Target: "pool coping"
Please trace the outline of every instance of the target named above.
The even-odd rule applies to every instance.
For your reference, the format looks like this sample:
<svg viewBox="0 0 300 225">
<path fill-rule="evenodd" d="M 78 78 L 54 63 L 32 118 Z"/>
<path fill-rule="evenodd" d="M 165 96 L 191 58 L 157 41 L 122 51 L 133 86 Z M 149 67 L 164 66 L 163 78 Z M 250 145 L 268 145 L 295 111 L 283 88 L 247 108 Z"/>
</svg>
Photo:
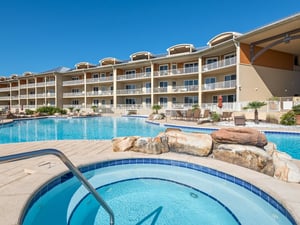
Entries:
<svg viewBox="0 0 300 225">
<path fill-rule="evenodd" d="M 131 158 L 155 158 L 182 161 L 204 166 L 227 173 L 244 180 L 263 190 L 274 198 L 288 210 L 299 225 L 300 223 L 300 184 L 295 184 L 283 182 L 266 175 L 241 167 L 214 159 L 193 156 L 175 153 L 166 153 L 159 155 L 152 155 L 134 152 L 112 152 L 112 141 L 84 141 L 80 140 L 74 141 L 56 141 L 36 142 L 13 144 L 1 144 L 1 155 L 5 155 L 37 149 L 48 148 L 57 148 L 66 154 L 76 166 L 82 167 L 92 163 Z M 30 199 L 32 194 L 48 181 L 61 174 L 66 172 L 67 168 L 56 158 L 52 156 L 43 156 L 34 160 L 32 159 L 5 164 L 0 164 L 0 217 L 4 224 L 11 225 L 17 224 L 22 211 L 26 205 L 26 201 Z M 86 149 L 91 149 L 87 153 Z"/>
</svg>

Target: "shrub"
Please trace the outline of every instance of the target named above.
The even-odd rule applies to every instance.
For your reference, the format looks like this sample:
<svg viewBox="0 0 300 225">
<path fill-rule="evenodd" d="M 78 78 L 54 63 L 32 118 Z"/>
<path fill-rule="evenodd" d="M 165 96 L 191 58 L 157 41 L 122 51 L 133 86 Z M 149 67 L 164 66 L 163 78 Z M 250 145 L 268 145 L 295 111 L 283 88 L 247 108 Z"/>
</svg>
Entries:
<svg viewBox="0 0 300 225">
<path fill-rule="evenodd" d="M 280 124 L 287 125 L 294 125 L 296 124 L 295 113 L 294 111 L 290 111 L 286 113 L 281 116 L 280 120 Z"/>
<path fill-rule="evenodd" d="M 211 118 L 213 122 L 217 122 L 220 121 L 221 116 L 215 112 L 214 112 L 211 114 Z"/>
<path fill-rule="evenodd" d="M 44 106 L 39 108 L 38 107 L 37 112 L 46 114 L 50 115 L 54 115 L 56 113 L 62 113 L 62 110 L 60 108 L 51 106 Z"/>
<path fill-rule="evenodd" d="M 27 109 L 25 111 L 26 116 L 27 115 L 31 115 L 35 112 L 33 110 Z"/>
</svg>

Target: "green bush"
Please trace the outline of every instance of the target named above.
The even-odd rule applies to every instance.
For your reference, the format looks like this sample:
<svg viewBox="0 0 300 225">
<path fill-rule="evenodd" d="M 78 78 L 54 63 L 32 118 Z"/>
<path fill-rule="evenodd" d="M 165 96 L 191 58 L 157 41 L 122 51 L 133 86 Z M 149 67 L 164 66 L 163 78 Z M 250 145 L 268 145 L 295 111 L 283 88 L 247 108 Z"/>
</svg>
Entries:
<svg viewBox="0 0 300 225">
<path fill-rule="evenodd" d="M 221 117 L 219 113 L 218 115 L 216 112 L 214 112 L 211 114 L 211 118 L 213 122 L 219 122 Z"/>
<path fill-rule="evenodd" d="M 31 115 L 35 112 L 33 110 L 27 109 L 25 111 L 26 116 L 27 115 Z"/>
<path fill-rule="evenodd" d="M 296 123 L 295 113 L 294 111 L 290 111 L 286 113 L 281 116 L 280 120 L 280 124 L 287 125 L 295 125 Z"/>
<path fill-rule="evenodd" d="M 59 113 L 64 114 L 63 111 L 64 110 L 59 109 L 61 108 L 50 106 L 44 106 L 39 108 L 38 107 L 37 112 L 46 114 L 50 115 L 54 115 L 55 113 Z"/>
</svg>

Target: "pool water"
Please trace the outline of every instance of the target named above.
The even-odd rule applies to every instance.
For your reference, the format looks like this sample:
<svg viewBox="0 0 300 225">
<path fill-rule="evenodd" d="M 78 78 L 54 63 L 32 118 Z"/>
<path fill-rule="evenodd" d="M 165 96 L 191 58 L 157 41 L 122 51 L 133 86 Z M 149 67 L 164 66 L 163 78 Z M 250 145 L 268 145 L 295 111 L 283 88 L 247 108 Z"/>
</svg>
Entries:
<svg viewBox="0 0 300 225">
<path fill-rule="evenodd" d="M 98 169 L 93 169 L 84 174 L 112 209 L 115 214 L 115 225 L 155 225 L 180 225 L 184 224 L 195 225 L 201 224 L 210 225 L 237 225 L 241 224 L 246 225 L 266 224 L 279 225 L 291 225 L 296 224 L 286 217 L 287 213 L 274 199 L 250 184 L 226 174 L 204 167 L 178 161 L 154 159 L 125 159 L 112 161 L 108 164 L 101 164 Z M 109 216 L 98 203 L 76 179 L 72 178 L 57 184 L 56 180 L 37 193 L 38 198 L 34 197 L 35 201 L 30 206 L 21 225 L 51 225 L 55 224 L 66 225 L 104 225 L 109 224 Z M 94 168 L 90 164 L 87 168 Z"/>
<path fill-rule="evenodd" d="M 115 215 L 115 223 L 124 225 L 141 224 L 165 224 L 180 225 L 184 224 L 195 225 L 200 224 L 213 225 L 220 224 L 221 220 L 223 225 L 237 225 L 239 224 L 235 217 L 220 203 L 206 194 L 187 186 L 165 180 L 149 179 L 136 179 L 119 182 L 105 186 L 99 189 L 100 194 L 104 197 L 109 205 L 114 209 Z M 70 219 L 69 225 L 78 225 L 87 224 L 100 225 L 109 224 L 109 220 L 104 220 L 107 216 L 106 212 L 100 207 L 90 194 L 78 206 Z"/>
<path fill-rule="evenodd" d="M 159 133 L 164 131 L 167 127 L 150 124 L 145 122 L 145 119 L 128 117 L 89 117 L 87 118 L 72 118 L 66 119 L 54 118 L 17 121 L 11 124 L 0 126 L 0 143 L 12 143 L 37 141 L 54 140 L 70 140 L 74 139 L 97 140 L 110 140 L 115 137 L 130 136 L 155 137 Z M 296 159 L 300 159 L 300 133 L 287 133 L 265 132 L 267 139 L 276 144 L 278 150 L 286 152 Z M 182 130 L 190 132 L 196 132 L 211 133 L 214 129 L 193 129 L 183 128 Z"/>
</svg>

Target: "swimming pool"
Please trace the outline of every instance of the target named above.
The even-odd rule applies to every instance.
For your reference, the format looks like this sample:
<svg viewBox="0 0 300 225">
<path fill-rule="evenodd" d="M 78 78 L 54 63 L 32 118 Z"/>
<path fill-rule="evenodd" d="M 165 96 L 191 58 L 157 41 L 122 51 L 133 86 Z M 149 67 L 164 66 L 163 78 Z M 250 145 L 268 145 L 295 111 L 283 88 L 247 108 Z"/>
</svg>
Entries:
<svg viewBox="0 0 300 225">
<path fill-rule="evenodd" d="M 128 117 L 88 117 L 86 118 L 48 118 L 44 119 L 22 120 L 9 124 L 0 126 L 0 143 L 12 143 L 38 141 L 53 140 L 70 140 L 74 139 L 97 140 L 109 140 L 115 137 L 128 136 L 135 136 L 152 137 L 156 136 L 159 132 L 163 132 L 166 128 L 166 126 L 161 126 L 145 123 L 145 119 Z M 296 159 L 300 159 L 300 133 L 270 132 L 265 132 L 266 135 L 269 141 L 274 142 L 279 150 L 286 152 Z M 198 129 L 183 128 L 184 131 L 193 132 L 197 131 L 198 132 L 211 133 L 214 129 L 208 129 L 196 128 Z"/>
<path fill-rule="evenodd" d="M 262 224 L 283 225 L 296 225 L 295 221 L 284 207 L 269 195 L 247 182 L 222 172 L 198 165 L 184 162 L 164 159 L 141 158 L 137 159 L 125 159 L 98 163 L 81 168 L 93 186 L 98 188 L 99 192 L 115 213 L 116 225 L 140 224 L 138 225 L 151 224 L 159 225 L 166 224 L 178 225 L 187 224 L 192 225 L 200 224 L 213 225 L 217 224 L 246 225 Z M 23 225 L 45 225 L 60 224 L 77 225 L 81 224 L 90 225 L 100 225 L 109 224 L 109 217 L 97 203 L 77 181 L 68 173 L 59 177 L 42 187 L 33 197 L 24 213 L 21 223 Z"/>
</svg>

